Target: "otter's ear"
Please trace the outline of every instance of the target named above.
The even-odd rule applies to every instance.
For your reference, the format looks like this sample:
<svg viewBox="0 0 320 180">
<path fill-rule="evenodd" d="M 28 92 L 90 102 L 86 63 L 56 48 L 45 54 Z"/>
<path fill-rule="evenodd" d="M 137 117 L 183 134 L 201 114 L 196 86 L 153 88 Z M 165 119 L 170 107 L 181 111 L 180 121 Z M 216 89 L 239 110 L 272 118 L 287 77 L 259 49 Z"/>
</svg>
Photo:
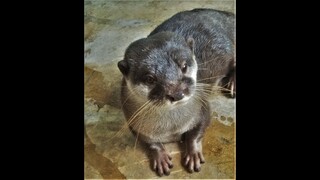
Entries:
<svg viewBox="0 0 320 180">
<path fill-rule="evenodd" d="M 187 43 L 190 48 L 192 51 L 193 53 L 194 51 L 194 39 L 191 37 L 190 36 L 187 40 Z"/>
<path fill-rule="evenodd" d="M 118 67 L 121 72 L 124 76 L 127 76 L 129 72 L 129 66 L 127 62 L 127 61 L 122 60 L 118 62 Z"/>
</svg>

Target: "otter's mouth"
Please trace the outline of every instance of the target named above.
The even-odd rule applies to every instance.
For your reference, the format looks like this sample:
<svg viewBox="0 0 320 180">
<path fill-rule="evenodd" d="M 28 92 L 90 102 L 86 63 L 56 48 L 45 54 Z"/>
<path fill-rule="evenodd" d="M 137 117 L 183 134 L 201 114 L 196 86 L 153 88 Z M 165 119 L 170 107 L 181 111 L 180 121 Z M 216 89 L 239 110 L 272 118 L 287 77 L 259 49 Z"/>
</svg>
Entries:
<svg viewBox="0 0 320 180">
<path fill-rule="evenodd" d="M 167 104 L 175 106 L 184 105 L 188 103 L 190 98 L 191 98 L 191 96 L 187 96 L 181 99 L 182 100 L 175 101 L 167 100 Z"/>
</svg>

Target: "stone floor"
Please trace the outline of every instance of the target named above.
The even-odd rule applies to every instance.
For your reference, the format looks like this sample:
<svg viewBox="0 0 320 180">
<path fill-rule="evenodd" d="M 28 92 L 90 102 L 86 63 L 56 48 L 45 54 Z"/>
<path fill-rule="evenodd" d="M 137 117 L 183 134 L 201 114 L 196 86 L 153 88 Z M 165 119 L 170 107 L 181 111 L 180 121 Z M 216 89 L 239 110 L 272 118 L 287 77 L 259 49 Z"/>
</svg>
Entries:
<svg viewBox="0 0 320 180">
<path fill-rule="evenodd" d="M 181 153 L 178 143 L 165 144 L 166 148 L 173 157 L 174 166 L 169 176 L 159 177 L 150 169 L 148 160 L 142 146 L 138 143 L 125 125 L 125 120 L 121 110 L 120 95 L 120 88 L 121 74 L 116 65 L 118 61 L 122 59 L 125 49 L 132 41 L 147 36 L 149 32 L 164 20 L 170 17 L 179 11 L 202 7 L 218 9 L 235 13 L 234 0 L 190 1 L 127 1 L 85 0 L 85 70 L 85 98 L 85 134 L 84 138 L 85 158 L 85 179 L 200 179 L 235 179 L 235 100 L 226 98 L 218 94 L 214 94 L 210 99 L 211 107 L 213 112 L 212 117 L 213 121 L 204 138 L 203 149 L 206 162 L 202 167 L 201 172 L 190 174 L 180 165 Z"/>
</svg>

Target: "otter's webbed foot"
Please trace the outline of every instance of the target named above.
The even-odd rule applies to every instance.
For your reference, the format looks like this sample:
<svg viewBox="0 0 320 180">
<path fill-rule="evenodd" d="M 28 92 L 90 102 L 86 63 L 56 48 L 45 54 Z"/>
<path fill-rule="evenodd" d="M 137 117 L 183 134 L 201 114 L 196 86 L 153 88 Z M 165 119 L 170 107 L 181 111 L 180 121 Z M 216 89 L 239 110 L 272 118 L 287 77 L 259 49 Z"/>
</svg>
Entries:
<svg viewBox="0 0 320 180">
<path fill-rule="evenodd" d="M 187 148 L 185 153 L 183 161 L 184 161 L 183 164 L 190 173 L 194 172 L 199 172 L 201 169 L 201 164 L 205 162 L 205 161 L 204 157 L 202 153 L 202 146 L 201 142 L 195 143 L 197 142 L 195 142 L 191 144 L 187 144 Z"/>
<path fill-rule="evenodd" d="M 170 170 L 173 166 L 173 164 L 171 160 L 172 158 L 165 150 L 161 145 L 162 144 L 155 143 L 157 144 L 153 144 L 150 146 L 151 152 L 151 162 L 152 168 L 155 172 L 156 171 L 159 176 L 168 175 L 170 174 Z"/>
</svg>

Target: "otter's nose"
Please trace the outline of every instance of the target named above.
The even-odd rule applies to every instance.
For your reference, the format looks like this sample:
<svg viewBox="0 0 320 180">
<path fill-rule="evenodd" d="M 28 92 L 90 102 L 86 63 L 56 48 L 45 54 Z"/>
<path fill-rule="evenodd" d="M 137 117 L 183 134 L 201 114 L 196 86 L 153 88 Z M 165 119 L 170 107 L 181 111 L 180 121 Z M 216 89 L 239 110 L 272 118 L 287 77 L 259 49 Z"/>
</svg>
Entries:
<svg viewBox="0 0 320 180">
<path fill-rule="evenodd" d="M 182 92 L 178 92 L 174 94 L 170 94 L 166 95 L 166 98 L 172 102 L 177 101 L 178 101 L 184 98 L 185 94 Z"/>
</svg>

